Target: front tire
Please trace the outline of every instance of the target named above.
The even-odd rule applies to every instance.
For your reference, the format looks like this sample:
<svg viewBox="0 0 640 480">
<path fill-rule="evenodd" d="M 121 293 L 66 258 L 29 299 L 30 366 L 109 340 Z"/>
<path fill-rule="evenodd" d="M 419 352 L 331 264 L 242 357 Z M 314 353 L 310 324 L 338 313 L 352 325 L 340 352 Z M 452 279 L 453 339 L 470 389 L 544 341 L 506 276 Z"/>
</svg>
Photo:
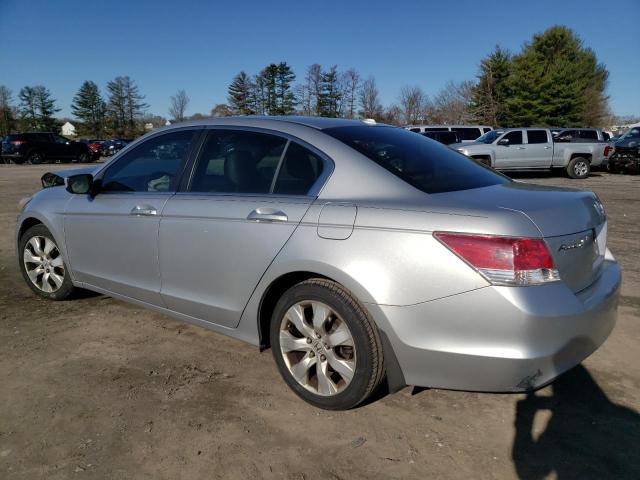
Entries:
<svg viewBox="0 0 640 480">
<path fill-rule="evenodd" d="M 376 326 L 356 299 L 339 284 L 325 279 L 310 279 L 291 287 L 278 301 L 271 320 L 270 333 L 271 347 L 276 364 L 284 380 L 297 395 L 312 405 L 325 409 L 334 410 L 350 409 L 361 403 L 377 389 L 384 375 L 384 367 L 382 346 Z"/>
<path fill-rule="evenodd" d="M 567 173 L 570 178 L 579 179 L 584 179 L 588 177 L 591 169 L 589 160 L 583 157 L 574 157 L 569 163 L 567 167 Z"/>
<path fill-rule="evenodd" d="M 22 274 L 29 287 L 39 296 L 52 300 L 64 300 L 70 297 L 75 291 L 68 270 L 58 246 L 55 240 L 49 231 L 43 224 L 30 227 L 21 237 L 19 243 L 19 263 Z"/>
<path fill-rule="evenodd" d="M 32 152 L 27 156 L 26 161 L 27 164 L 37 165 L 43 163 L 44 161 L 44 156 L 41 152 L 35 151 L 36 152 Z"/>
<path fill-rule="evenodd" d="M 89 153 L 85 152 L 82 152 L 77 158 L 78 163 L 88 163 L 90 162 L 92 157 L 91 156 Z"/>
</svg>

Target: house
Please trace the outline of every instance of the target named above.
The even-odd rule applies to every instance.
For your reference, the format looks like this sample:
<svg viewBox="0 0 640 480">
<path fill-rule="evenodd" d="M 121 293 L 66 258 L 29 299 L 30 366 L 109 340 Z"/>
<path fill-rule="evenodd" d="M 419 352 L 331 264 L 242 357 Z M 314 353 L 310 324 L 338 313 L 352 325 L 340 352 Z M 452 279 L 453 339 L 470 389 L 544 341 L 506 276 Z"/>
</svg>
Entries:
<svg viewBox="0 0 640 480">
<path fill-rule="evenodd" d="M 67 121 L 67 122 L 62 125 L 61 130 L 61 134 L 66 137 L 75 137 L 76 135 L 76 130 L 75 126 L 71 123 Z"/>
</svg>

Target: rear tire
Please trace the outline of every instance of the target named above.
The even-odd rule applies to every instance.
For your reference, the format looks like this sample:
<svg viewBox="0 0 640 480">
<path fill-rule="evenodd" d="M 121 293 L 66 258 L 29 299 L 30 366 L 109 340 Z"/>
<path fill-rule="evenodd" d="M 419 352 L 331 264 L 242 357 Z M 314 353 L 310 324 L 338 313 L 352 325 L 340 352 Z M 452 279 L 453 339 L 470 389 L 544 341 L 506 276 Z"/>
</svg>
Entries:
<svg viewBox="0 0 640 480">
<path fill-rule="evenodd" d="M 20 237 L 19 246 L 19 264 L 23 277 L 29 286 L 37 295 L 50 300 L 65 300 L 72 296 L 76 290 L 72 283 L 68 269 L 56 241 L 48 229 L 44 225 L 40 224 L 30 228 Z"/>
<path fill-rule="evenodd" d="M 361 403 L 379 387 L 384 374 L 384 366 L 382 344 L 376 326 L 356 299 L 340 285 L 332 281 L 323 279 L 310 279 L 294 286 L 284 293 L 276 305 L 271 321 L 270 336 L 273 356 L 281 375 L 290 388 L 305 401 L 317 407 L 332 410 L 350 409 Z"/>
<path fill-rule="evenodd" d="M 40 164 L 44 162 L 44 155 L 40 152 L 36 151 L 34 152 L 30 152 L 26 159 L 25 163 L 29 164 L 36 165 Z"/>
<path fill-rule="evenodd" d="M 82 152 L 77 158 L 78 163 L 89 163 L 91 158 L 91 156 L 89 153 L 85 152 Z"/>
<path fill-rule="evenodd" d="M 569 163 L 567 167 L 567 173 L 570 178 L 579 179 L 584 179 L 588 177 L 591 169 L 589 160 L 583 157 L 574 157 Z"/>
</svg>

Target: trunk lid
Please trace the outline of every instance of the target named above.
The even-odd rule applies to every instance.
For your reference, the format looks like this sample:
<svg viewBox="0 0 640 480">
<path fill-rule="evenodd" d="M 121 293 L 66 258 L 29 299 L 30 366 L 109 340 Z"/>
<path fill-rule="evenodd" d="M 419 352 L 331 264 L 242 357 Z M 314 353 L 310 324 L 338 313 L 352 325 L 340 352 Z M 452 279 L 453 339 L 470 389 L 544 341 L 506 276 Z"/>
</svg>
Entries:
<svg viewBox="0 0 640 480">
<path fill-rule="evenodd" d="M 591 192 L 587 192 L 515 182 L 476 189 L 432 195 L 432 199 L 439 203 L 437 197 L 451 201 L 455 195 L 456 203 L 471 210 L 497 208 L 519 212 L 531 220 L 540 232 L 548 246 L 562 280 L 568 287 L 577 292 L 589 286 L 598 277 L 604 259 L 607 237 L 607 228 L 604 210 L 598 198 Z"/>
</svg>

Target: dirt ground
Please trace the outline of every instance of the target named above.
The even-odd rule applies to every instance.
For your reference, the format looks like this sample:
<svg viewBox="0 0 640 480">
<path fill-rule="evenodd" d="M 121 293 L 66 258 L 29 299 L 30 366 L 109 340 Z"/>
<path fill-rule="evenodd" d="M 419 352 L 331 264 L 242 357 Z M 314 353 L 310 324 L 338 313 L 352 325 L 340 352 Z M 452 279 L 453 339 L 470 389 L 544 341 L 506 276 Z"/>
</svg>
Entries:
<svg viewBox="0 0 640 480">
<path fill-rule="evenodd" d="M 325 412 L 304 404 L 281 381 L 269 351 L 260 354 L 255 347 L 100 295 L 59 303 L 36 299 L 20 277 L 14 251 L 14 232 L 18 201 L 39 188 L 39 177 L 46 171 L 67 167 L 0 165 L 0 479 L 134 478 L 173 479 L 227 479 L 477 478 L 640 479 L 640 177 L 595 174 L 583 182 L 555 176 L 520 176 L 523 181 L 593 190 L 602 198 L 610 218 L 609 246 L 622 265 L 624 278 L 618 324 L 609 340 L 592 357 L 545 389 L 531 394 L 488 394 L 408 388 L 348 412 Z"/>
</svg>

